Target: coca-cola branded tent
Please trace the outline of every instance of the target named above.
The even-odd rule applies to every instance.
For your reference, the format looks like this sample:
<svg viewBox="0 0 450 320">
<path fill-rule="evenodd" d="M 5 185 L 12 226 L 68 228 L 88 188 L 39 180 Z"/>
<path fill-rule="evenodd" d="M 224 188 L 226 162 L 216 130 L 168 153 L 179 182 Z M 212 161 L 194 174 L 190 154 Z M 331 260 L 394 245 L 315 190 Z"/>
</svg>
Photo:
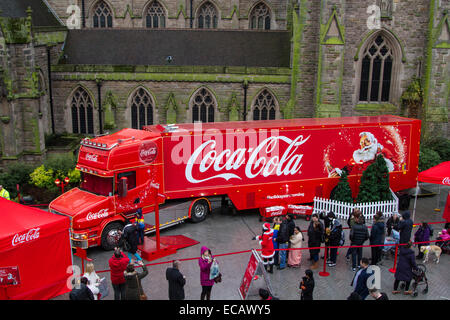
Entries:
<svg viewBox="0 0 450 320">
<path fill-rule="evenodd" d="M 17 267 L 20 280 L 18 284 L 9 286 L 0 286 L 0 299 L 29 300 L 46 300 L 69 291 L 67 284 L 67 279 L 71 275 L 67 274 L 68 266 L 72 265 L 72 252 L 70 242 L 70 220 L 66 217 L 52 214 L 42 210 L 22 205 L 0 197 L 0 268 Z"/>
<path fill-rule="evenodd" d="M 433 167 L 423 171 L 418 174 L 418 181 L 423 182 L 442 185 L 450 186 L 450 161 L 446 161 L 439 164 Z M 450 211 L 449 207 L 450 203 L 450 191 L 447 197 L 447 202 L 444 211 L 443 218 L 448 222 L 450 222 Z M 417 191 L 416 196 L 415 202 L 417 199 Z M 415 213 L 415 206 L 414 211 Z"/>
</svg>

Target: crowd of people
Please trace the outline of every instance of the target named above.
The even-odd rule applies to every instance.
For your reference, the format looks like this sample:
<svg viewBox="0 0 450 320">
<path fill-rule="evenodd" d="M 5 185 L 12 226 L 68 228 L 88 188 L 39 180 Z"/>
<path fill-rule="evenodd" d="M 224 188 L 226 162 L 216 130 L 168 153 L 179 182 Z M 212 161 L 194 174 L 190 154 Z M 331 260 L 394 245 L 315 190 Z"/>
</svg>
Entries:
<svg viewBox="0 0 450 320">
<path fill-rule="evenodd" d="M 423 253 L 420 248 L 427 245 L 433 234 L 433 230 L 429 224 L 423 222 L 414 234 L 414 242 L 425 242 L 418 246 L 418 253 L 416 257 L 410 240 L 413 232 L 413 223 L 407 210 L 402 215 L 394 214 L 385 222 L 382 212 L 377 212 L 370 231 L 360 210 L 355 209 L 347 220 L 349 231 L 348 238 L 350 245 L 345 255 L 347 262 L 351 262 L 351 270 L 355 272 L 351 285 L 352 290 L 348 300 L 365 300 L 369 295 L 378 300 L 388 300 L 388 295 L 377 288 L 367 288 L 367 280 L 372 273 L 367 271 L 369 266 L 379 264 L 382 260 L 382 256 L 392 251 L 393 247 L 389 244 L 401 244 L 398 253 L 398 260 L 392 294 L 400 294 L 399 285 L 403 281 L 404 295 L 412 294 L 410 287 L 413 276 L 413 271 L 417 268 L 416 259 L 423 259 Z M 111 280 L 115 300 L 144 300 L 148 298 L 142 287 L 141 280 L 148 275 L 148 271 L 138 253 L 138 244 L 143 242 L 143 221 L 142 212 L 138 212 L 134 221 L 127 220 L 119 241 L 109 262 Z M 269 273 L 274 273 L 274 265 L 279 271 L 288 268 L 300 268 L 302 261 L 303 243 L 306 239 L 300 227 L 295 224 L 293 215 L 274 217 L 272 225 L 267 222 L 263 224 L 261 234 L 255 236 L 252 240 L 258 240 L 261 247 L 260 253 L 265 269 Z M 346 237 L 342 225 L 333 212 L 313 214 L 307 230 L 307 248 L 309 248 L 309 265 L 299 283 L 298 289 L 302 300 L 313 300 L 314 284 L 313 270 L 318 269 L 320 259 L 327 259 L 326 264 L 330 267 L 336 266 L 338 251 L 337 247 L 345 245 Z M 71 292 L 70 300 L 98 300 L 105 296 L 105 281 L 96 274 L 92 263 L 88 263 L 86 272 Z M 208 247 L 202 246 L 198 261 L 202 291 L 199 296 L 201 300 L 210 300 L 213 285 L 221 281 L 218 264 Z M 166 271 L 166 279 L 169 285 L 168 295 L 170 300 L 183 300 L 185 296 L 184 289 L 186 278 L 180 271 L 180 261 L 175 260 Z M 450 242 L 449 224 L 436 237 L 445 241 L 435 243 L 446 251 Z M 265 289 L 260 289 L 259 295 L 262 300 L 278 299 Z M 363 256 L 363 247 L 368 240 L 371 246 L 371 260 Z M 323 243 L 325 248 L 323 256 L 319 257 Z M 142 271 L 137 271 L 135 267 L 142 267 Z"/>
</svg>

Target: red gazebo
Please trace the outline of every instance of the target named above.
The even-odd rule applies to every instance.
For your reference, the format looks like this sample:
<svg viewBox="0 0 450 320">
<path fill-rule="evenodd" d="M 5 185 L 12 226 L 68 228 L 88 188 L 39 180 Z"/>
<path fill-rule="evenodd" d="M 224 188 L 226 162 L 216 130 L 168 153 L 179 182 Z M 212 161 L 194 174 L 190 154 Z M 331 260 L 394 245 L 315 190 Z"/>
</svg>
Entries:
<svg viewBox="0 0 450 320">
<path fill-rule="evenodd" d="M 67 284 L 68 278 L 72 275 L 67 273 L 68 266 L 72 265 L 72 253 L 70 241 L 70 221 L 68 217 L 60 216 L 36 208 L 28 207 L 0 197 L 0 300 L 12 299 L 17 300 L 46 300 L 69 291 Z"/>
<path fill-rule="evenodd" d="M 446 161 L 441 163 L 440 164 L 429 169 L 421 172 L 418 175 L 418 181 L 423 182 L 443 185 L 450 186 L 450 161 Z M 450 192 L 449 192 L 444 210 L 443 217 L 448 222 L 450 222 Z M 417 199 L 417 194 L 416 197 Z"/>
</svg>

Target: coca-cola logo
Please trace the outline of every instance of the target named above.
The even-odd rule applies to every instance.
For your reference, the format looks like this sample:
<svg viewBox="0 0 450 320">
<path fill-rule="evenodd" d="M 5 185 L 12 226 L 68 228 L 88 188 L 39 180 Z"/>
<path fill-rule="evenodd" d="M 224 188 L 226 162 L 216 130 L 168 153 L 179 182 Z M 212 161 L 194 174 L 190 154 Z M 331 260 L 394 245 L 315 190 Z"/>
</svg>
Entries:
<svg viewBox="0 0 450 320">
<path fill-rule="evenodd" d="M 200 183 L 217 178 L 221 178 L 226 180 L 235 179 L 241 180 L 244 178 L 236 173 L 239 168 L 245 164 L 245 175 L 249 180 L 259 176 L 268 177 L 272 175 L 281 176 L 295 175 L 299 172 L 302 166 L 302 162 L 303 154 L 298 153 L 299 147 L 305 143 L 311 136 L 304 138 L 301 134 L 293 140 L 285 136 L 274 136 L 265 139 L 254 148 L 239 148 L 233 151 L 229 149 L 225 149 L 222 151 L 215 150 L 216 144 L 216 140 L 208 140 L 198 147 L 191 155 L 186 165 L 185 174 L 187 180 L 192 183 Z M 282 155 L 274 151 L 280 149 L 281 143 L 288 144 Z M 205 175 L 208 171 L 212 173 L 205 178 L 201 179 L 199 175 Z M 193 172 L 194 165 L 199 163 L 198 172 Z M 245 161 L 245 155 L 249 153 L 248 161 Z M 264 155 L 272 154 L 275 154 L 269 157 Z M 200 158 L 203 153 L 204 157 Z M 229 172 L 221 173 L 225 171 Z"/>
<path fill-rule="evenodd" d="M 141 161 L 147 163 L 151 163 L 156 159 L 157 155 L 157 148 L 156 144 L 152 141 L 149 141 L 142 143 L 139 149 L 139 157 Z"/>
<path fill-rule="evenodd" d="M 98 156 L 97 154 L 93 154 L 87 153 L 85 157 L 85 159 L 90 161 L 97 162 L 98 160 Z"/>
<path fill-rule="evenodd" d="M 12 246 L 16 246 L 23 243 L 38 239 L 40 235 L 39 230 L 41 229 L 39 228 L 35 228 L 31 229 L 25 233 L 21 234 L 15 234 L 12 240 Z"/>
<path fill-rule="evenodd" d="M 446 177 L 442 180 L 442 184 L 446 185 L 450 185 L 450 177 Z"/>
<path fill-rule="evenodd" d="M 86 220 L 90 221 L 92 220 L 106 218 L 109 214 L 108 209 L 102 209 L 97 212 L 93 213 L 94 212 L 89 212 L 86 217 Z"/>
</svg>

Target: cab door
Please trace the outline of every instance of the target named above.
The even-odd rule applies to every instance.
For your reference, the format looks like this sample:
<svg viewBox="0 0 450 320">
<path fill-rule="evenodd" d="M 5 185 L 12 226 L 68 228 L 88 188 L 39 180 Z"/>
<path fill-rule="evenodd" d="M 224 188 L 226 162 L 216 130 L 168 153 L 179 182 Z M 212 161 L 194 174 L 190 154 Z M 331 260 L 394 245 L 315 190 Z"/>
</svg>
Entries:
<svg viewBox="0 0 450 320">
<path fill-rule="evenodd" d="M 137 186 L 137 174 L 136 170 L 131 170 L 123 172 L 115 174 L 115 189 L 114 196 L 117 213 L 122 213 L 126 215 L 135 213 L 138 207 L 142 207 L 141 201 L 140 192 L 142 188 Z M 124 191 L 122 186 L 125 186 Z"/>
</svg>

